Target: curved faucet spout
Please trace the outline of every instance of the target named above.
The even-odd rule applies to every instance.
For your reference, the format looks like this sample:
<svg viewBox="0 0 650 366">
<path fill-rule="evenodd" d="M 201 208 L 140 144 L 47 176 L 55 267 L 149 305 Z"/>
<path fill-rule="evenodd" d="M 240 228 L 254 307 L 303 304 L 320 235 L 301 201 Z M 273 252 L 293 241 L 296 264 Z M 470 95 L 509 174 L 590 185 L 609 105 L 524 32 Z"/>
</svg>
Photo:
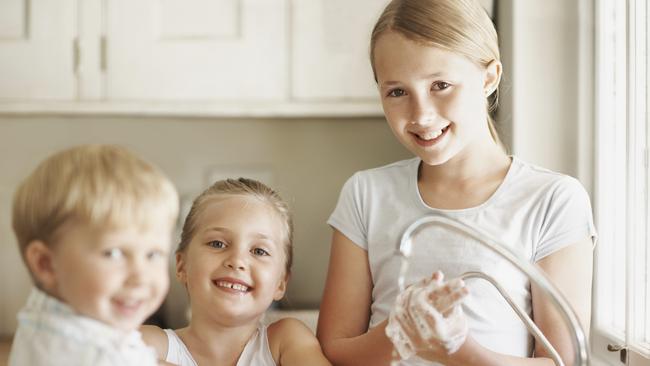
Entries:
<svg viewBox="0 0 650 366">
<path fill-rule="evenodd" d="M 572 341 L 575 351 L 575 357 L 573 365 L 578 366 L 589 365 L 589 348 L 585 333 L 575 313 L 567 301 L 562 295 L 540 270 L 527 260 L 500 243 L 485 232 L 460 222 L 441 216 L 430 215 L 421 218 L 412 223 L 404 232 L 398 245 L 397 252 L 403 259 L 398 283 L 400 292 L 406 288 L 405 281 L 407 266 L 407 260 L 410 256 L 413 248 L 413 237 L 427 227 L 436 226 L 447 228 L 468 237 L 481 244 L 502 257 L 528 276 L 531 282 L 536 284 L 544 295 L 549 298 L 551 302 L 561 315 L 572 334 Z M 549 352 L 556 365 L 563 365 L 557 353 L 539 330 L 535 327 L 531 327 L 532 320 L 520 309 L 513 307 L 514 303 L 498 284 L 487 276 L 475 273 L 468 273 L 460 277 L 479 277 L 487 280 L 495 286 L 528 328 Z"/>
</svg>

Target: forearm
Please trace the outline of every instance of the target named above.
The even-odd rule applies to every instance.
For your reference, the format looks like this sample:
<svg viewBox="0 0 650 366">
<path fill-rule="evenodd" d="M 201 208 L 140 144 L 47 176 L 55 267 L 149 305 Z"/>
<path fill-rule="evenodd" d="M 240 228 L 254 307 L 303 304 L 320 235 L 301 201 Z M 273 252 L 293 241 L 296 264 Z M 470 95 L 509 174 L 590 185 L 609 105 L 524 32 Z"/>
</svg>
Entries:
<svg viewBox="0 0 650 366">
<path fill-rule="evenodd" d="M 392 344 L 385 334 L 386 321 L 364 334 L 353 338 L 337 339 L 323 344 L 323 350 L 330 361 L 336 366 L 380 366 L 389 365 L 393 355 L 393 348 Z M 528 358 L 518 357 L 497 353 L 482 346 L 469 335 L 465 342 L 458 351 L 441 359 L 437 358 L 436 362 L 449 366 L 555 366 L 551 358 Z M 421 355 L 425 360 L 427 355 Z"/>
<path fill-rule="evenodd" d="M 340 366 L 389 366 L 392 357 L 393 349 L 392 344 L 385 334 L 386 320 L 364 334 L 350 338 L 345 338 L 333 339 L 322 343 L 323 350 L 328 359 L 335 365 Z"/>
<path fill-rule="evenodd" d="M 547 358 L 524 358 L 501 354 L 490 350 L 482 346 L 469 335 L 465 342 L 458 351 L 437 361 L 447 366 L 554 366 L 553 360 Z"/>
</svg>

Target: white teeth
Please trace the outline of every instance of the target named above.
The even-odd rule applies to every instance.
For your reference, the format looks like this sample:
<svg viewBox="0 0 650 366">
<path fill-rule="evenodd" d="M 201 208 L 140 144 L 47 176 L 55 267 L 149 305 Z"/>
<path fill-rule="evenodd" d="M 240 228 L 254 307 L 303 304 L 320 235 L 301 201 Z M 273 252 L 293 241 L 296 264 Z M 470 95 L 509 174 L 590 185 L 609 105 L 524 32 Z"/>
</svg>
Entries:
<svg viewBox="0 0 650 366">
<path fill-rule="evenodd" d="M 430 140 L 434 139 L 438 137 L 442 134 L 443 130 L 442 128 L 441 130 L 433 131 L 428 132 L 424 134 L 420 134 L 418 135 L 421 139 L 426 140 Z"/>
<path fill-rule="evenodd" d="M 140 301 L 139 300 L 125 299 L 120 299 L 122 300 L 117 300 L 115 301 L 121 305 L 121 306 L 132 307 L 139 305 Z"/>
<path fill-rule="evenodd" d="M 230 288 L 235 290 L 237 291 L 246 292 L 248 289 L 248 287 L 243 285 L 229 282 L 225 281 L 217 281 L 217 285 L 220 287 Z"/>
<path fill-rule="evenodd" d="M 248 287 L 238 284 L 233 284 L 232 288 L 236 290 L 244 292 L 248 290 Z"/>
</svg>

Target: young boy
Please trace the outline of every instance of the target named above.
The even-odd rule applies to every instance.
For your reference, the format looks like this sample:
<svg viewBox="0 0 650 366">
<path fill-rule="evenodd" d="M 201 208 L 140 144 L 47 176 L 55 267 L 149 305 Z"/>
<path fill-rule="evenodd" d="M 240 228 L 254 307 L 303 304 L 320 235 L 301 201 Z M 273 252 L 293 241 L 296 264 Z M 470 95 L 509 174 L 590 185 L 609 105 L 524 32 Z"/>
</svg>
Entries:
<svg viewBox="0 0 650 366">
<path fill-rule="evenodd" d="M 109 145 L 87 145 L 64 150 L 46 159 L 19 187 L 14 197 L 12 222 L 22 256 L 35 284 L 25 306 L 18 314 L 18 327 L 9 358 L 9 365 L 157 365 L 155 352 L 142 342 L 137 327 L 159 307 L 168 290 L 168 257 L 171 247 L 171 238 L 178 211 L 178 195 L 173 185 L 159 170 L 122 148 Z"/>
</svg>

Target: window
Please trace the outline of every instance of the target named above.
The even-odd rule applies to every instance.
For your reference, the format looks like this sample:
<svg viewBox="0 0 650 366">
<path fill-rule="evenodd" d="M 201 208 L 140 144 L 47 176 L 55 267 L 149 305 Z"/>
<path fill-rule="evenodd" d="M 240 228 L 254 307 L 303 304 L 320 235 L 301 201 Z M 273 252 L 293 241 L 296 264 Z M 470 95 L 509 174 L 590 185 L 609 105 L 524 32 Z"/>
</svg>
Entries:
<svg viewBox="0 0 650 366">
<path fill-rule="evenodd" d="M 609 365 L 621 365 L 620 353 L 607 351 L 607 346 L 625 348 L 629 366 L 650 365 L 650 228 L 650 208 L 648 194 L 650 187 L 648 164 L 649 119 L 648 115 L 650 78 L 648 72 L 650 64 L 648 53 L 650 37 L 648 20 L 650 9 L 645 0 L 596 0 L 596 24 L 595 165 L 595 210 L 596 224 L 599 231 L 599 242 L 596 253 L 592 353 Z"/>
</svg>

